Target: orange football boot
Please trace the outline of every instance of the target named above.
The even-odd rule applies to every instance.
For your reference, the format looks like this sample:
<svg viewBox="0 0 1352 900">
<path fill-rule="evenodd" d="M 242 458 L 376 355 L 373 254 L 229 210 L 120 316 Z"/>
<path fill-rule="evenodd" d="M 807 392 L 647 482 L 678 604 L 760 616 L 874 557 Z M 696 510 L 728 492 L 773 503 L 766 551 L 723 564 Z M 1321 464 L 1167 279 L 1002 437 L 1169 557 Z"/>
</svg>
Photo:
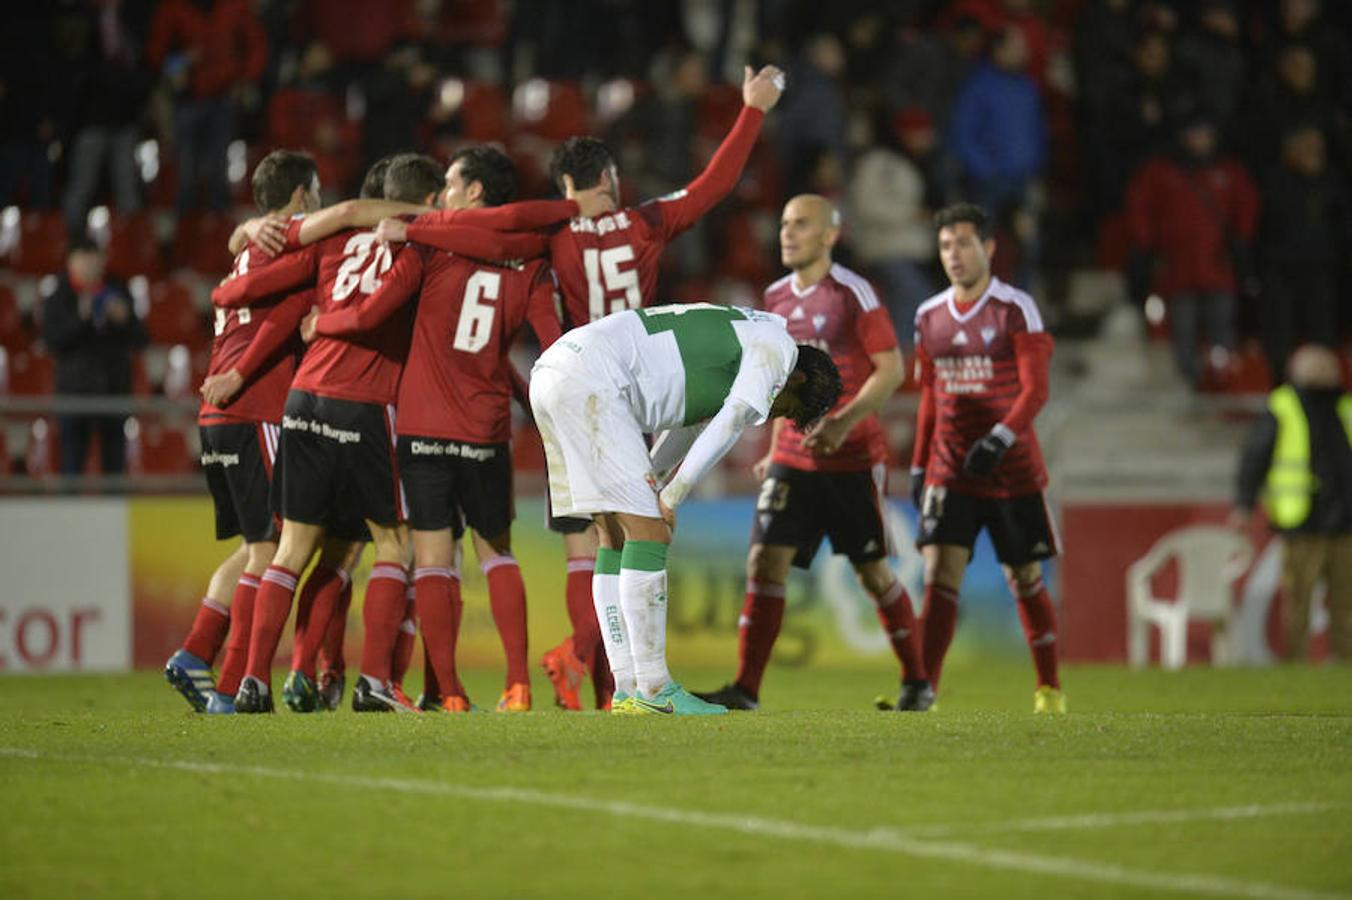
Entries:
<svg viewBox="0 0 1352 900">
<path fill-rule="evenodd" d="M 502 695 L 496 707 L 497 712 L 517 713 L 531 711 L 531 697 L 529 684 L 518 683 L 510 686 Z"/>
<path fill-rule="evenodd" d="M 575 654 L 571 636 L 543 656 L 541 663 L 554 688 L 556 706 L 569 711 L 580 711 L 582 707 L 579 689 L 587 674 L 586 668 L 581 660 Z"/>
</svg>

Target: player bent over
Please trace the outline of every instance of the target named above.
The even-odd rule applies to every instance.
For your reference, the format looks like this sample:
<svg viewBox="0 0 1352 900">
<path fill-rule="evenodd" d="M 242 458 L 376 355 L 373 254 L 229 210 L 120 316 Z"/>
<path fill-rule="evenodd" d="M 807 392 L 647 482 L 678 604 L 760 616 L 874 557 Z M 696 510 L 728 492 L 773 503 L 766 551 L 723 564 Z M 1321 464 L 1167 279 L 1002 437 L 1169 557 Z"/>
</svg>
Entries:
<svg viewBox="0 0 1352 900">
<path fill-rule="evenodd" d="M 1034 712 L 1064 713 L 1067 705 L 1058 680 L 1055 611 L 1043 580 L 1041 561 L 1057 554 L 1060 545 L 1043 494 L 1047 477 L 1033 422 L 1048 396 L 1048 363 L 1053 347 L 1032 297 L 992 277 L 989 263 L 995 249 L 986 212 L 972 204 L 956 204 L 935 214 L 940 256 L 952 287 L 921 304 L 916 315 L 916 345 L 921 371 L 922 391 L 912 466 L 912 490 L 920 516 L 919 541 L 925 564 L 924 664 L 936 691 L 944 658 L 955 630 L 959 589 L 978 533 L 987 529 L 1018 606 L 1037 673 Z"/>
<path fill-rule="evenodd" d="M 933 698 L 923 666 L 919 632 L 909 596 L 888 565 L 889 547 L 885 524 L 886 444 L 876 413 L 905 378 L 890 316 L 864 278 L 832 261 L 831 251 L 839 236 L 839 215 L 827 200 L 814 194 L 791 198 L 782 212 L 780 235 L 782 261 L 793 272 L 769 286 L 764 295 L 764 308 L 785 318 L 793 339 L 826 349 L 840 371 L 844 389 L 838 406 L 806 433 L 785 421 L 775 422 L 769 453 L 755 466 L 762 483 L 753 526 L 752 546 L 748 557 L 746 598 L 739 624 L 739 665 L 736 680 L 717 691 L 697 695 L 731 709 L 752 710 L 758 708 L 760 684 L 783 619 L 789 566 L 809 567 L 824 537 L 829 537 L 834 552 L 848 556 L 860 581 L 876 605 L 877 613 L 902 668 L 899 710 L 927 710 Z"/>
<path fill-rule="evenodd" d="M 672 679 L 666 664 L 667 554 L 678 505 L 748 427 L 784 415 L 806 430 L 833 406 L 840 393 L 840 376 L 826 352 L 795 344 L 781 317 L 748 309 L 692 304 L 619 312 L 569 332 L 540 357 L 531 373 L 530 400 L 546 453 L 551 505 L 557 515 L 591 515 L 598 521 L 600 540 L 594 584 L 597 616 L 616 687 L 613 713 L 702 715 L 724 713 L 726 708 L 700 700 Z M 644 434 L 675 430 L 661 437 L 651 458 Z M 672 468 L 675 473 L 659 491 L 660 478 Z M 681 460 L 669 466 L 657 458 Z"/>
</svg>

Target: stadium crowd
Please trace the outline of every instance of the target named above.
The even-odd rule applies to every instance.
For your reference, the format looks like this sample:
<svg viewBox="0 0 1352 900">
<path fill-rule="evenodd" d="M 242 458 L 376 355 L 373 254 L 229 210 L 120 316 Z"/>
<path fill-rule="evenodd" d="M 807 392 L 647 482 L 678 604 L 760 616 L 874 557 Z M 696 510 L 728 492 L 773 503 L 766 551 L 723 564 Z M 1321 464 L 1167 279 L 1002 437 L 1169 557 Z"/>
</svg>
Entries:
<svg viewBox="0 0 1352 900">
<path fill-rule="evenodd" d="M 316 157 L 327 199 L 351 196 L 371 161 L 413 148 L 442 159 L 471 141 L 504 145 L 520 167 L 523 197 L 550 194 L 546 165 L 552 147 L 574 133 L 602 135 L 619 153 L 627 195 L 658 196 L 697 174 L 739 110 L 738 74 L 744 62 L 784 67 L 794 88 L 769 121 L 735 194 L 673 246 L 662 264 L 667 299 L 751 302 L 775 275 L 775 228 L 782 199 L 809 190 L 839 202 L 846 216 L 839 258 L 875 279 L 906 349 L 915 307 L 943 284 L 929 215 L 954 199 L 974 199 L 994 212 L 1001 241 L 996 274 L 1014 284 L 1036 287 L 1053 329 L 1084 328 L 1067 313 L 1068 272 L 1092 266 L 1119 271 L 1153 325 L 1174 335 L 1179 372 L 1196 386 L 1264 388 L 1303 340 L 1336 345 L 1352 327 L 1348 304 L 1335 288 L 1352 245 L 1352 48 L 1348 5 L 1306 0 L 967 0 L 816 4 L 793 0 L 652 4 L 606 0 L 444 0 L 440 2 L 337 0 L 67 0 L 9 11 L 0 78 L 0 331 L 5 389 L 20 395 L 52 391 L 54 344 L 42 341 L 44 298 L 55 290 L 68 249 L 87 237 L 104 249 L 109 276 L 125 282 L 152 344 L 134 354 L 133 393 L 187 392 L 203 373 L 210 336 L 207 292 L 230 265 L 224 242 L 248 198 L 248 172 L 273 147 L 304 148 Z M 1266 363 L 1244 347 L 1260 338 Z"/>
</svg>

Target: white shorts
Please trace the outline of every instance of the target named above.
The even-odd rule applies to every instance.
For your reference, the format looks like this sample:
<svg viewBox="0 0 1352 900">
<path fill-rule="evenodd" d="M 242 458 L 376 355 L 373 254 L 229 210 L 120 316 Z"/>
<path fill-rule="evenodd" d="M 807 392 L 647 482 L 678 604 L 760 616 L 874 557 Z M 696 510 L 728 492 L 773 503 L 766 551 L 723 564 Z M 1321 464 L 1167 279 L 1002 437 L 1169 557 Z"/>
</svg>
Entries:
<svg viewBox="0 0 1352 900">
<path fill-rule="evenodd" d="M 599 513 L 623 513 L 660 519 L 656 493 L 648 481 L 651 464 L 643 432 L 620 389 L 606 379 L 572 367 L 557 367 L 537 364 L 531 373 L 529 397 L 546 456 L 552 513 L 556 516 L 586 516 Z"/>
</svg>

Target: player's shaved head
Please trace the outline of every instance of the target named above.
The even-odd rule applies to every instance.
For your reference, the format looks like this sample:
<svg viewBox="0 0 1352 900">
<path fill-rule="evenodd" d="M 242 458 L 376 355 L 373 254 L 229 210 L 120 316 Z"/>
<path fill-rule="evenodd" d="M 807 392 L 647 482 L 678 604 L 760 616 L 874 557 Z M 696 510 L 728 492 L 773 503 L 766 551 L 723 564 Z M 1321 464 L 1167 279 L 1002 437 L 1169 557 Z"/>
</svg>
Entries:
<svg viewBox="0 0 1352 900">
<path fill-rule="evenodd" d="M 1289 378 L 1293 385 L 1304 388 L 1332 388 L 1340 386 L 1342 377 L 1341 369 L 1336 352 L 1325 346 L 1314 344 L 1306 344 L 1297 349 L 1288 363 Z"/>
<path fill-rule="evenodd" d="M 829 266 L 831 250 L 839 236 L 840 214 L 834 205 L 824 197 L 816 194 L 801 194 L 790 199 L 785 206 L 781 217 L 780 236 L 782 264 L 797 272 L 814 267 L 820 268 L 823 263 Z"/>
</svg>

